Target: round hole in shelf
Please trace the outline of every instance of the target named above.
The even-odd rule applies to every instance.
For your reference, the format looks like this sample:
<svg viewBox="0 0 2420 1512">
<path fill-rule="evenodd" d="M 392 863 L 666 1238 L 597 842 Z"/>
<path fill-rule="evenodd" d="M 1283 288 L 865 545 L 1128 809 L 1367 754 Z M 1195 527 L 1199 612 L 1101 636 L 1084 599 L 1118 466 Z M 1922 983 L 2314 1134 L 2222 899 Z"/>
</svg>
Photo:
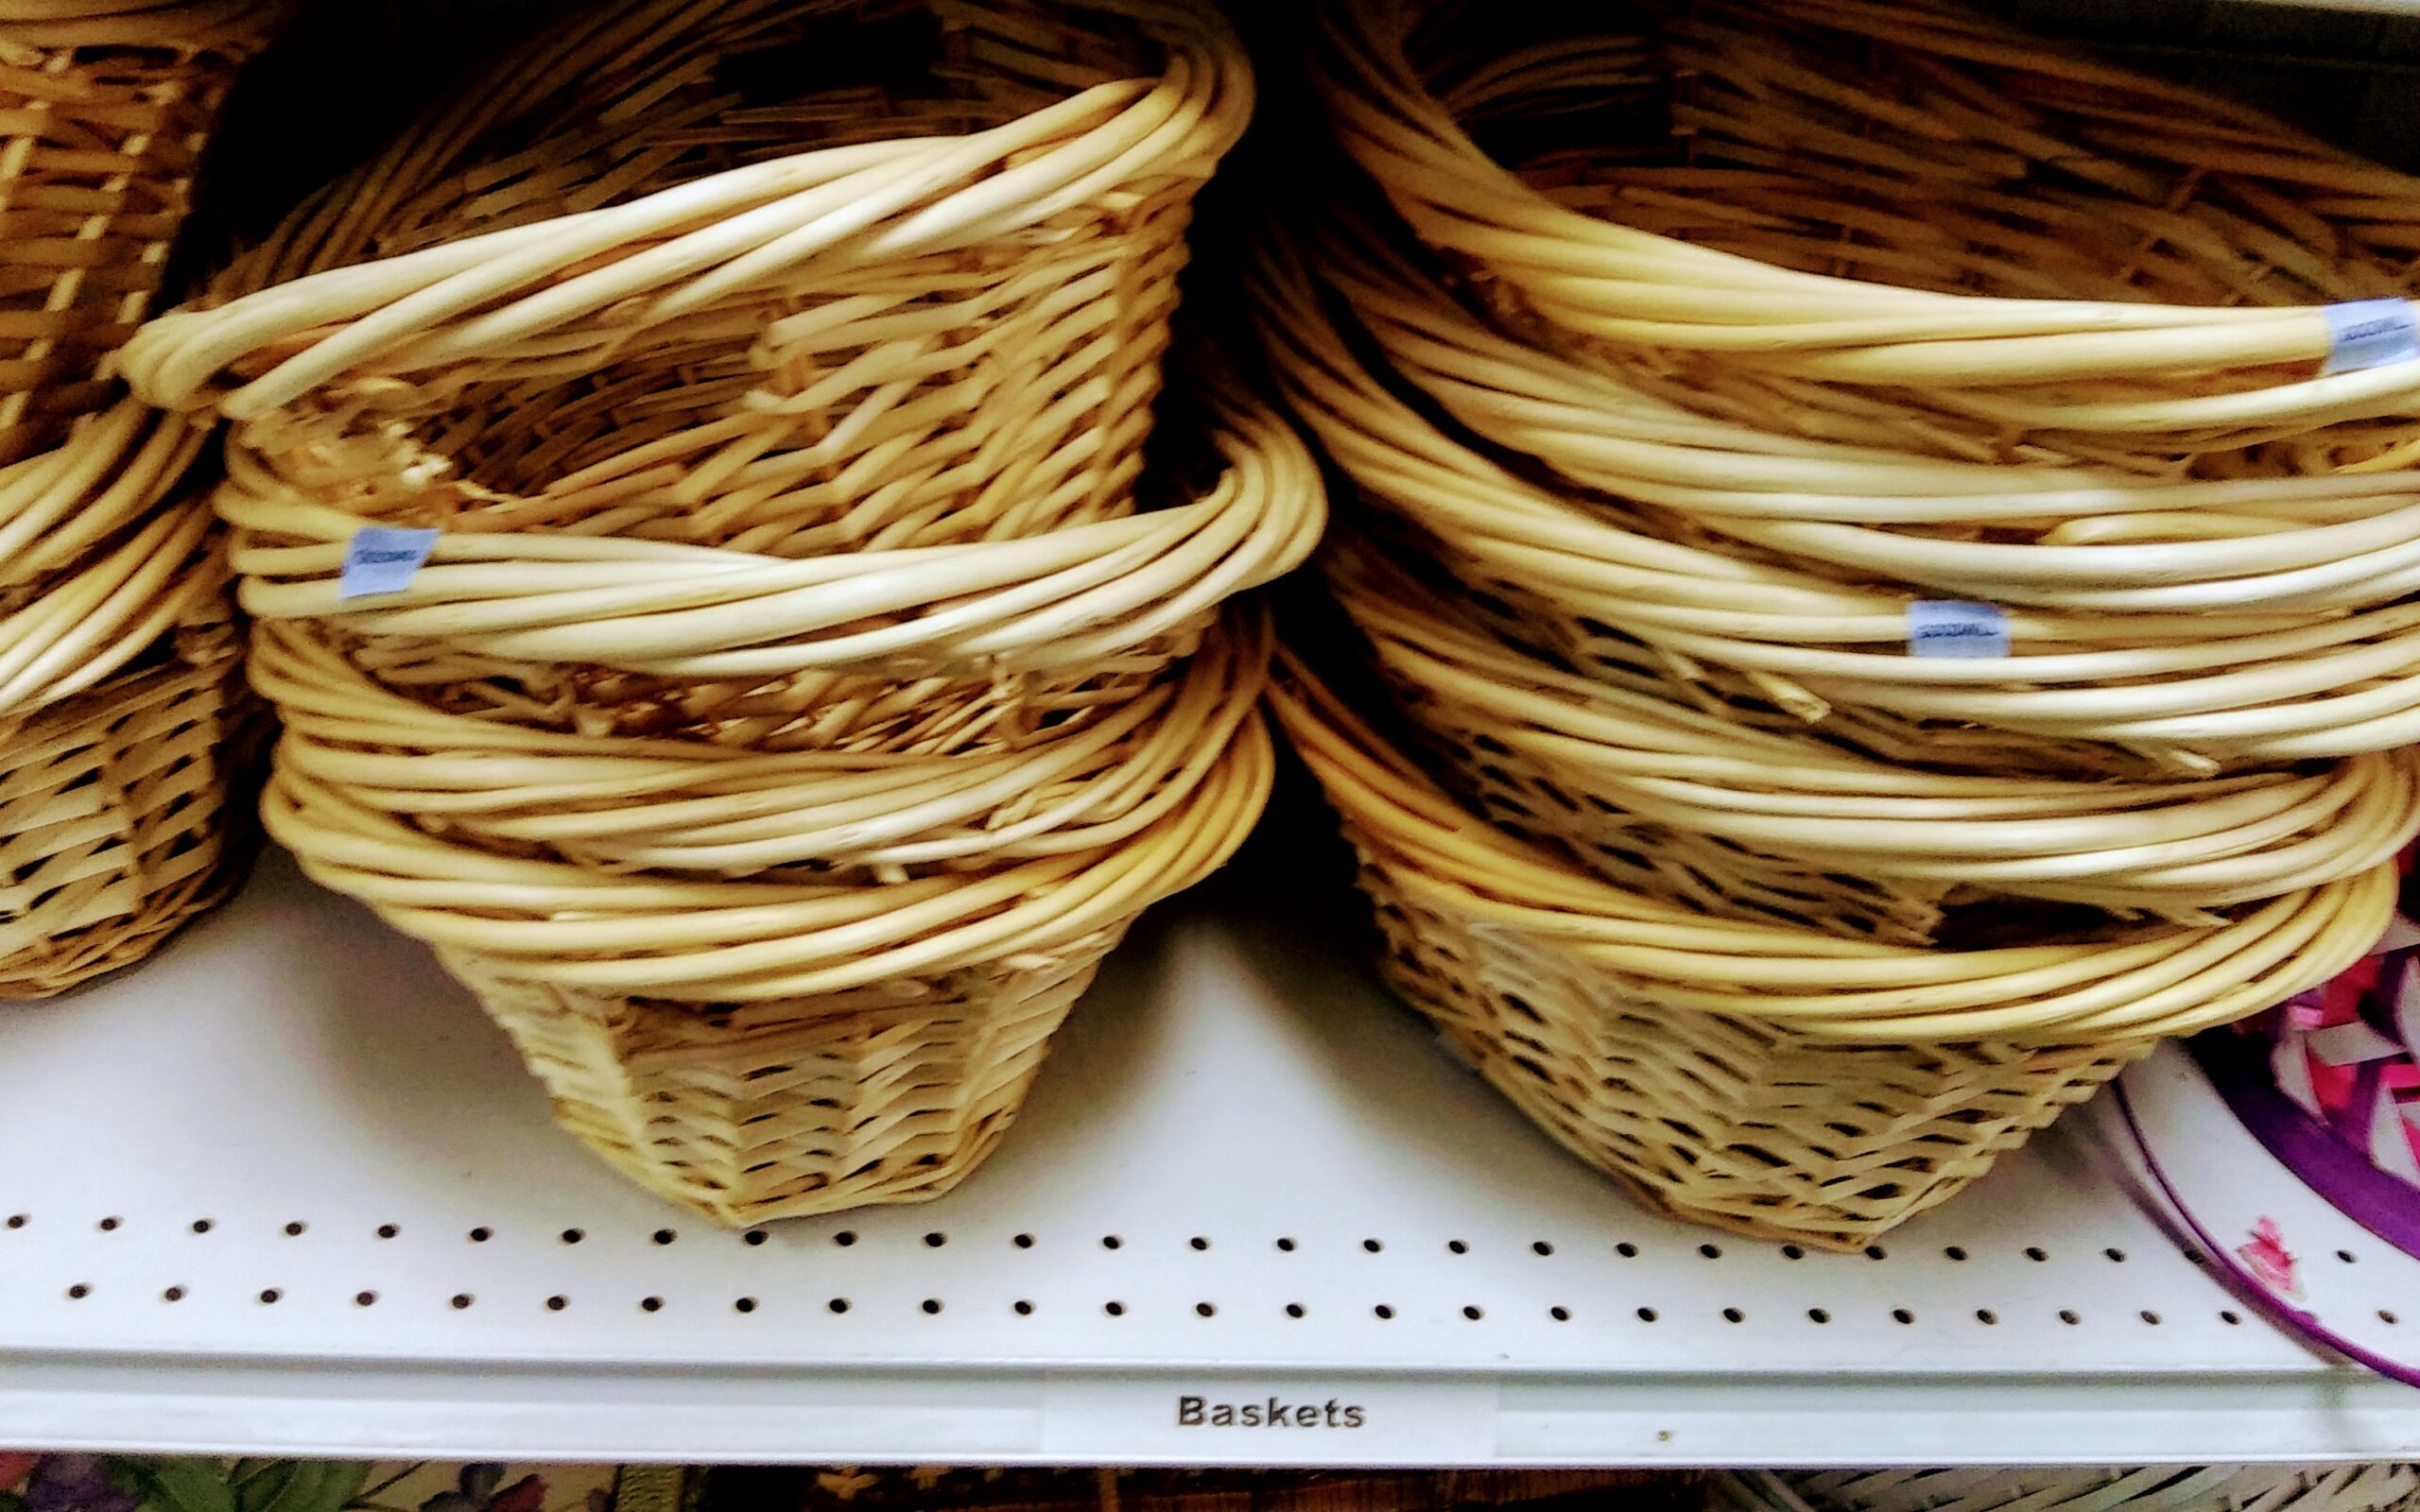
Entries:
<svg viewBox="0 0 2420 1512">
<path fill-rule="evenodd" d="M 1275 1241 L 1275 1247 L 1283 1252 L 1292 1252 L 1296 1247 L 1296 1243 L 1291 1237 L 1281 1237 Z"/>
<path fill-rule="evenodd" d="M 1640 1321 L 1648 1323 L 1656 1322 L 1658 1315 L 1655 1310 L 1650 1307 L 1641 1307 L 1636 1310 L 1636 1315 Z"/>
<path fill-rule="evenodd" d="M 1210 1246 L 1210 1241 L 1204 1236 L 1194 1236 L 1188 1240 L 1188 1246 L 1195 1251 L 1206 1251 Z"/>
<path fill-rule="evenodd" d="M 2104 1256 L 2113 1263 L 2123 1263 L 2126 1258 L 2124 1250 L 2115 1247 L 2108 1247 L 2103 1250 Z"/>
<path fill-rule="evenodd" d="M 1904 1308 L 1893 1309 L 1892 1315 L 1894 1321 L 1903 1325 L 1909 1325 L 1913 1323 L 1915 1319 L 1914 1314 L 1910 1310 Z"/>
<path fill-rule="evenodd" d="M 2342 1263 L 2352 1264 L 2357 1263 L 2358 1258 L 2355 1253 L 2349 1250 L 2341 1248 L 2334 1252 L 2336 1257 Z"/>
<path fill-rule="evenodd" d="M 1571 1315 L 1569 1310 L 1565 1307 L 1558 1305 L 1549 1308 L 1548 1312 L 1551 1318 L 1559 1323 L 1568 1321 Z"/>
<path fill-rule="evenodd" d="M 1035 1242 L 1033 1236 L 1028 1233 L 1019 1233 L 1013 1237 L 1012 1244 L 1019 1248 L 1031 1248 Z"/>
<path fill-rule="evenodd" d="M 28 1215 L 22 1213 L 9 1215 L 6 1221 L 6 1227 L 9 1229 L 23 1229 L 29 1221 Z"/>
<path fill-rule="evenodd" d="M 193 1221 L 189 1226 L 190 1231 L 196 1234 L 205 1234 L 211 1231 L 215 1226 L 214 1221 L 208 1218 L 200 1218 Z"/>
<path fill-rule="evenodd" d="M 934 1315 L 940 1314 L 944 1306 L 939 1298 L 925 1298 L 920 1305 L 922 1311 L 928 1315 Z"/>
<path fill-rule="evenodd" d="M 1100 1242 L 1103 1248 L 1113 1250 L 1122 1247 L 1122 1240 L 1118 1235 L 1112 1234 L 1103 1236 Z"/>
<path fill-rule="evenodd" d="M 1287 1315 L 1290 1318 L 1300 1319 L 1305 1315 L 1305 1311 L 1301 1303 L 1288 1303 L 1285 1309 Z"/>
<path fill-rule="evenodd" d="M 356 1306 L 364 1308 L 373 1306 L 378 1298 L 378 1295 L 373 1291 L 365 1290 L 356 1294 L 354 1299 Z"/>
<path fill-rule="evenodd" d="M 1123 1302 L 1112 1300 L 1104 1304 L 1104 1310 L 1107 1314 L 1114 1317 L 1122 1316 L 1126 1311 Z"/>
<path fill-rule="evenodd" d="M 1020 1315 L 1030 1315 L 1034 1309 L 1032 1301 L 1021 1299 L 1012 1304 L 1012 1310 Z"/>
<path fill-rule="evenodd" d="M 2232 1326 L 2239 1326 L 2241 1322 L 2241 1316 L 2232 1310 L 2221 1310 L 2219 1314 L 2222 1323 Z"/>
<path fill-rule="evenodd" d="M 2140 1311 L 2138 1314 L 2142 1321 L 2148 1325 L 2158 1325 L 2161 1321 L 2160 1315 L 2154 1311 L 2147 1309 Z"/>
<path fill-rule="evenodd" d="M 1879 1245 L 1870 1245 L 1865 1247 L 1863 1252 L 1868 1259 L 1879 1262 L 1887 1259 L 1887 1250 Z"/>
<path fill-rule="evenodd" d="M 639 1304 L 642 1311 L 651 1314 L 659 1312 L 664 1308 L 663 1298 L 655 1296 L 649 1296 L 642 1298 Z"/>
<path fill-rule="evenodd" d="M 837 1314 L 848 1313 L 851 1306 L 849 1299 L 842 1297 L 833 1297 L 827 1302 L 827 1307 L 830 1312 Z"/>
<path fill-rule="evenodd" d="M 577 1228 L 570 1228 L 562 1231 L 560 1236 L 561 1242 L 566 1245 L 578 1245 L 585 1240 L 584 1230 Z"/>
<path fill-rule="evenodd" d="M 1625 1259 L 1635 1258 L 1639 1252 L 1637 1246 L 1632 1243 L 1624 1241 L 1616 1244 L 1615 1247 L 1616 1254 Z"/>
<path fill-rule="evenodd" d="M 1698 1251 L 1703 1258 L 1714 1260 L 1721 1258 L 1722 1251 L 1719 1246 L 1711 1243 L 1705 1243 L 1698 1246 Z"/>
<path fill-rule="evenodd" d="M 653 1243 L 659 1246 L 667 1246 L 672 1244 L 679 1238 L 676 1230 L 667 1228 L 655 1230 L 651 1236 Z"/>
<path fill-rule="evenodd" d="M 1216 1312 L 1215 1305 L 1207 1301 L 1201 1301 L 1196 1304 L 1194 1310 L 1199 1316 L 1205 1318 L 1215 1315 Z"/>
<path fill-rule="evenodd" d="M 1967 1252 L 1961 1246 L 1953 1245 L 1945 1247 L 1944 1253 L 1946 1258 L 1952 1262 L 1957 1263 L 1964 1262 L 1968 1257 Z"/>
<path fill-rule="evenodd" d="M 1809 1320 L 1817 1324 L 1827 1324 L 1830 1320 L 1830 1315 L 1826 1310 L 1820 1308 L 1813 1308 L 1808 1310 L 1807 1314 Z"/>
<path fill-rule="evenodd" d="M 1988 1309 L 1979 1309 L 1976 1313 L 1976 1317 L 1979 1322 L 1985 1325 L 1996 1325 L 1998 1320 L 1995 1312 Z"/>
<path fill-rule="evenodd" d="M 763 1229 L 750 1229 L 743 1234 L 742 1241 L 748 1246 L 759 1246 L 768 1242 L 769 1236 Z"/>
<path fill-rule="evenodd" d="M 2080 1324 L 2081 1320 L 2080 1314 L 2072 1310 L 2062 1309 L 2057 1315 L 2063 1323 L 2071 1326 Z"/>
<path fill-rule="evenodd" d="M 1362 1242 L 1362 1248 L 1367 1252 L 1374 1253 L 1379 1252 L 1383 1249 L 1382 1242 L 1374 1238 L 1366 1238 Z"/>
<path fill-rule="evenodd" d="M 493 1237 L 492 1228 L 482 1226 L 470 1229 L 467 1236 L 470 1241 L 476 1244 L 484 1244 Z"/>
<path fill-rule="evenodd" d="M 115 1216 L 107 1216 L 97 1222 L 97 1227 L 100 1231 L 107 1232 L 115 1230 L 121 1225 L 121 1219 Z"/>
<path fill-rule="evenodd" d="M 2023 1251 L 2029 1260 L 2037 1263 L 2045 1263 L 2048 1258 L 2047 1251 L 2039 1246 L 2029 1246 Z"/>
<path fill-rule="evenodd" d="M 282 1299 L 282 1292 L 275 1287 L 262 1290 L 258 1295 L 258 1301 L 265 1305 L 274 1305 Z"/>
<path fill-rule="evenodd" d="M 1796 1261 L 1804 1258 L 1806 1252 L 1802 1246 L 1794 1244 L 1789 1244 L 1782 1246 L 1781 1252 L 1787 1260 Z"/>
<path fill-rule="evenodd" d="M 553 1312 L 562 1312 L 568 1306 L 568 1298 L 561 1295 L 547 1297 L 544 1304 L 547 1310 Z"/>
<path fill-rule="evenodd" d="M 284 1233 L 289 1237 L 298 1237 L 306 1231 L 307 1225 L 301 1221 L 291 1221 L 284 1226 Z"/>
<path fill-rule="evenodd" d="M 389 1223 L 380 1225 L 375 1231 L 376 1237 L 382 1240 L 390 1240 L 398 1236 L 400 1230 L 397 1225 Z"/>
<path fill-rule="evenodd" d="M 1377 1304 L 1373 1310 L 1375 1316 L 1382 1320 L 1391 1320 L 1394 1315 L 1393 1309 L 1388 1304 Z"/>
<path fill-rule="evenodd" d="M 1549 1243 L 1542 1240 L 1533 1242 L 1530 1247 L 1534 1253 L 1540 1256 L 1551 1256 L 1554 1252 L 1554 1246 Z"/>
<path fill-rule="evenodd" d="M 857 1236 L 853 1230 L 842 1230 L 833 1234 L 833 1242 L 838 1246 L 845 1247 L 854 1246 L 857 1241 Z"/>
<path fill-rule="evenodd" d="M 734 1310 L 742 1314 L 750 1314 L 755 1311 L 758 1305 L 756 1298 L 743 1296 L 734 1300 Z"/>
<path fill-rule="evenodd" d="M 1456 1239 L 1448 1242 L 1447 1247 L 1450 1253 L 1458 1255 L 1466 1254 L 1469 1247 L 1465 1242 Z"/>
<path fill-rule="evenodd" d="M 451 1299 L 450 1304 L 455 1310 L 466 1310 L 474 1304 L 475 1298 L 473 1295 L 468 1293 L 456 1294 Z"/>
<path fill-rule="evenodd" d="M 1722 1310 L 1722 1315 L 1727 1322 L 1737 1324 L 1744 1321 L 1744 1313 L 1737 1307 L 1727 1307 Z"/>
<path fill-rule="evenodd" d="M 162 1294 L 164 1301 L 172 1303 L 182 1300 L 186 1295 L 186 1289 L 180 1285 L 171 1285 L 164 1290 Z"/>
<path fill-rule="evenodd" d="M 925 1233 L 923 1237 L 924 1244 L 928 1247 L 941 1247 L 946 1245 L 947 1237 L 945 1233 L 935 1231 Z"/>
<path fill-rule="evenodd" d="M 2379 1309 L 2377 1314 L 2380 1322 L 2389 1326 L 2396 1326 L 2399 1322 L 2398 1314 L 2389 1309 Z"/>
<path fill-rule="evenodd" d="M 1465 1305 L 1461 1310 L 1462 1314 L 1467 1320 L 1478 1321 L 1483 1317 L 1483 1310 L 1475 1305 Z"/>
<path fill-rule="evenodd" d="M 86 1297 L 91 1294 L 92 1288 L 88 1283 L 78 1282 L 67 1287 L 66 1294 L 69 1298 L 80 1300 Z"/>
</svg>

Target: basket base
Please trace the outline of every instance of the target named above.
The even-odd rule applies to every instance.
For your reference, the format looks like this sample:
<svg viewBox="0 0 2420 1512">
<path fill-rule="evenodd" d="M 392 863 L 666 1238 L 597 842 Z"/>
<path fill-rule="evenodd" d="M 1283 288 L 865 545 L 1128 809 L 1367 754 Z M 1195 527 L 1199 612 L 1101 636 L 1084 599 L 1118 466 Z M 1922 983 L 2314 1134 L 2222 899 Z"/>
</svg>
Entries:
<svg viewBox="0 0 2420 1512">
<path fill-rule="evenodd" d="M 977 1168 L 1004 1137 L 1046 1054 L 1047 1044 L 1123 930 L 1101 932 L 1052 955 L 814 996 L 742 1004 L 695 1004 L 624 997 L 515 978 L 509 964 L 461 950 L 440 952 L 446 967 L 469 986 L 550 1091 L 559 1124 L 639 1186 L 731 1228 L 863 1207 L 927 1201 L 951 1190 Z"/>
<path fill-rule="evenodd" d="M 231 657 L 207 665 L 173 665 L 147 670 L 41 712 L 0 733 L 0 1003 L 44 1000 L 147 956 L 182 925 L 223 902 L 241 879 L 256 848 L 257 829 L 233 778 L 249 771 L 259 721 Z"/>
<path fill-rule="evenodd" d="M 1748 1236 L 1851 1250 L 1949 1198 L 2156 1044 L 2151 1039 L 2076 1046 L 1990 1042 L 1878 1045 L 1822 1041 L 1754 1022 L 1630 999 L 1611 977 L 1525 947 L 1508 932 L 1478 929 L 1406 898 L 1366 868 L 1361 883 L 1375 900 L 1387 948 L 1379 968 L 1391 987 L 1439 1026 L 1483 1076 L 1566 1150 L 1620 1181 L 1659 1212 Z"/>
</svg>

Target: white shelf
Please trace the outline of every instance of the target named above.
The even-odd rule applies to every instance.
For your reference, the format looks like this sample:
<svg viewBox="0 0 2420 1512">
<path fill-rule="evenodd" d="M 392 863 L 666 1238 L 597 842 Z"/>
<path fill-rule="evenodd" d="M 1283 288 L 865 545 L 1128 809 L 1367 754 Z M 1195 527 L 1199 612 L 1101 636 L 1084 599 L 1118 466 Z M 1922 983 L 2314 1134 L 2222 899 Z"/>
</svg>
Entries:
<svg viewBox="0 0 2420 1512">
<path fill-rule="evenodd" d="M 2081 1133 L 2058 1134 L 1866 1256 L 1805 1255 L 1653 1219 L 1530 1131 L 1373 984 L 1328 868 L 1264 851 L 1145 923 L 1078 1012 L 1024 1119 L 994 1162 L 943 1202 L 774 1227 L 755 1245 L 654 1204 L 559 1135 L 504 1040 L 423 952 L 269 858 L 242 899 L 143 968 L 56 1005 L 0 1012 L 0 1444 L 133 1450 L 639 1460 L 1739 1465 L 2372 1458 L 2420 1455 L 2420 1395 L 2310 1355 L 2232 1303 L 2106 1177 Z M 1179 1396 L 1359 1401 L 1365 1429 L 1179 1434 Z"/>
</svg>

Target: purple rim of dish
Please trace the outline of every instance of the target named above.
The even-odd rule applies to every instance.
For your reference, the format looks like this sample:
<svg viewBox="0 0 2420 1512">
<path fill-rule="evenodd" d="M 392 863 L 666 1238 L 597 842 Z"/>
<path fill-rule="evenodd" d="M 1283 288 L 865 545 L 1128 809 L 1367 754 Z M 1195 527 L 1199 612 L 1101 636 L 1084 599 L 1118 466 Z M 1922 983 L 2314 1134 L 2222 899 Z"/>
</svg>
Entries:
<svg viewBox="0 0 2420 1512">
<path fill-rule="evenodd" d="M 2122 1082 L 2114 1087 L 2119 1111 L 2148 1172 L 2168 1203 L 2239 1297 L 2283 1328 L 2402 1384 L 2420 1388 L 2420 1367 L 2383 1356 L 2326 1328 L 2314 1315 L 2290 1306 L 2268 1287 L 2206 1228 L 2173 1186 L 2143 1130 Z"/>
<path fill-rule="evenodd" d="M 2251 1036 L 2221 1030 L 2196 1036 L 2186 1043 L 2218 1094 L 2245 1128 L 2274 1158 L 2313 1191 L 2376 1236 L 2420 1261 L 2420 1189 L 2373 1165 L 2327 1127 L 2277 1089 L 2261 1041 Z"/>
</svg>

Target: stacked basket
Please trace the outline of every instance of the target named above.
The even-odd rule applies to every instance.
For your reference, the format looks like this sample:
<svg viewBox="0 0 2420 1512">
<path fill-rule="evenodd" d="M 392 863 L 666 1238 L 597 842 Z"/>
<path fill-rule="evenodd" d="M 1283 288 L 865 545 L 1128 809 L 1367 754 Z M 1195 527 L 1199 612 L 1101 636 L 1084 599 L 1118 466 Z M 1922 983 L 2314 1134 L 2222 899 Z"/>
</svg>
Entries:
<svg viewBox="0 0 2420 1512">
<path fill-rule="evenodd" d="M 731 1224 L 939 1194 L 966 1174 L 1003 1133 L 1055 1029 L 1129 921 L 1222 862 L 1260 811 L 1271 755 L 1255 710 L 1270 650 L 1264 625 L 1225 601 L 1303 559 L 1322 523 L 1316 470 L 1283 424 L 1213 378 L 1188 390 L 1188 435 L 1165 425 L 1142 476 L 1191 198 L 1249 114 L 1249 76 L 1223 24 L 1191 0 L 1043 0 L 969 8 L 941 0 L 626 0 L 584 10 L 304 208 L 235 269 L 213 303 L 154 321 L 126 355 L 139 392 L 233 420 L 220 507 L 255 636 L 254 680 L 287 721 L 264 812 L 310 873 L 430 943 L 513 1036 L 572 1130 L 648 1187 Z"/>
<path fill-rule="evenodd" d="M 264 41 L 274 11 L 260 0 L 48 0 L 0 6 L 0 999 L 44 998 L 140 956 L 222 894 L 232 863 L 230 778 L 243 767 L 244 716 L 222 552 L 206 502 L 185 479 L 205 433 L 125 397 L 106 369 L 158 292 L 189 203 L 199 157 L 238 64 Z"/>
<path fill-rule="evenodd" d="M 1272 370 L 1363 507 L 1327 570 L 1405 734 L 1360 718 L 1298 666 L 1280 713 L 1357 841 L 1399 989 L 1449 1026 L 1483 1071 L 1564 1143 L 1676 1212 L 1750 1232 L 1850 1246 L 1944 1199 L 2162 1037 L 2236 1019 L 2325 977 L 2367 948 L 2393 901 L 2392 859 L 2420 814 L 2420 322 L 2410 301 L 2420 185 L 2233 107 L 2053 52 L 1933 0 L 1685 0 L 1590 10 L 1341 0 L 1325 9 L 1313 73 L 1337 145 L 1321 224 L 1270 232 L 1252 275 Z"/>
</svg>

